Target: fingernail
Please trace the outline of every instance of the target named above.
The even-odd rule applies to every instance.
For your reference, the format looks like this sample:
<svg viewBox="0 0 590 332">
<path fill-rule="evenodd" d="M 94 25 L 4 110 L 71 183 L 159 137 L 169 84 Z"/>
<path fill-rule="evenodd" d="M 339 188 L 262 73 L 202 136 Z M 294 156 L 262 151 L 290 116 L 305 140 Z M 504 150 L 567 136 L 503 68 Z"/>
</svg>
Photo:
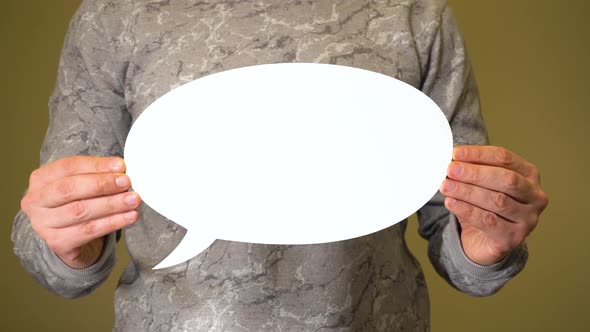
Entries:
<svg viewBox="0 0 590 332">
<path fill-rule="evenodd" d="M 456 184 L 454 182 L 447 180 L 443 182 L 443 190 L 446 192 L 451 192 L 455 190 L 456 186 Z"/>
<path fill-rule="evenodd" d="M 124 218 L 130 221 L 133 221 L 137 219 L 138 213 L 138 212 L 134 210 L 135 211 L 130 211 L 125 213 L 124 216 Z"/>
<path fill-rule="evenodd" d="M 130 206 L 136 206 L 139 202 L 139 197 L 134 193 L 133 193 L 126 195 L 126 197 L 124 199 L 127 205 L 128 204 Z"/>
<path fill-rule="evenodd" d="M 117 158 L 111 162 L 111 170 L 116 171 L 121 171 L 123 168 L 123 163 L 121 159 Z"/>
<path fill-rule="evenodd" d="M 450 174 L 454 176 L 460 176 L 463 170 L 463 166 L 461 164 L 457 163 L 452 163 L 450 167 Z"/>
<path fill-rule="evenodd" d="M 115 181 L 117 185 L 118 186 L 122 188 L 126 188 L 130 185 L 130 181 L 128 177 L 129 176 L 123 175 L 116 177 Z"/>
</svg>

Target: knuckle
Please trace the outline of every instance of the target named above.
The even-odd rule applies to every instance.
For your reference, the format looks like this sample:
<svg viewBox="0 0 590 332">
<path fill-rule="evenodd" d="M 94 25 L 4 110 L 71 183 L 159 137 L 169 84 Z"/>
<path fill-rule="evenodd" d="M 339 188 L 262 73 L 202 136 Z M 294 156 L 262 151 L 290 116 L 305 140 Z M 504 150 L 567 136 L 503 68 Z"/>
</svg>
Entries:
<svg viewBox="0 0 590 332">
<path fill-rule="evenodd" d="M 536 166 L 532 165 L 531 164 L 530 173 L 530 177 L 531 177 L 538 183 L 540 183 L 541 179 L 540 171 L 539 170 Z"/>
<path fill-rule="evenodd" d="M 85 220 L 88 214 L 88 211 L 86 205 L 81 201 L 75 201 L 70 204 L 69 211 L 70 209 L 70 214 L 73 218 L 74 220 L 79 221 Z"/>
<path fill-rule="evenodd" d="M 531 212 L 527 221 L 528 222 L 523 223 L 522 228 L 522 233 L 526 235 L 530 234 L 536 227 L 538 224 L 540 219 L 538 214 L 534 212 Z"/>
<path fill-rule="evenodd" d="M 77 173 L 77 171 L 80 167 L 80 158 L 77 156 L 70 156 L 72 157 L 67 157 L 62 159 L 61 164 L 62 169 L 68 174 Z"/>
<path fill-rule="evenodd" d="M 466 186 L 462 185 L 458 187 L 462 187 L 464 188 L 460 191 L 463 196 L 465 201 L 474 201 L 477 197 L 476 198 L 475 188 L 471 186 Z"/>
<path fill-rule="evenodd" d="M 481 179 L 481 173 L 479 168 L 477 167 L 467 167 L 467 165 L 464 165 L 464 171 L 465 177 L 466 179 L 470 179 L 472 183 L 478 183 Z"/>
<path fill-rule="evenodd" d="M 496 153 L 496 158 L 499 163 L 503 165 L 507 165 L 511 164 L 513 157 L 512 159 L 512 154 L 508 150 L 500 147 Z"/>
<path fill-rule="evenodd" d="M 97 221 L 86 222 L 82 227 L 82 232 L 87 236 L 91 237 L 95 234 L 97 233 L 98 229 Z"/>
<path fill-rule="evenodd" d="M 113 213 L 117 211 L 118 209 L 118 205 L 114 197 L 110 196 L 112 197 L 107 197 L 105 201 L 105 208 L 109 213 Z"/>
<path fill-rule="evenodd" d="M 507 209 L 508 201 L 508 197 L 506 194 L 502 193 L 497 193 L 495 196 L 494 202 L 495 208 L 499 211 L 504 211 Z"/>
<path fill-rule="evenodd" d="M 505 177 L 504 180 L 505 181 L 504 186 L 506 189 L 512 191 L 517 189 L 518 185 L 518 177 L 516 173 L 512 172 L 508 172 Z"/>
<path fill-rule="evenodd" d="M 103 158 L 95 158 L 93 161 L 93 168 L 94 168 L 96 172 L 101 172 L 103 168 L 107 168 L 105 167 L 103 167 L 104 161 L 103 163 Z"/>
<path fill-rule="evenodd" d="M 457 186 L 458 190 L 458 195 L 462 201 L 468 202 L 472 202 L 477 200 L 477 195 L 475 191 L 474 187 L 467 185 L 459 185 Z"/>
<path fill-rule="evenodd" d="M 58 194 L 62 197 L 66 199 L 67 199 L 72 197 L 75 190 L 75 182 L 70 179 L 64 179 L 58 183 L 56 189 Z"/>
<path fill-rule="evenodd" d="M 545 209 L 549 203 L 549 198 L 547 194 L 543 191 L 541 190 L 539 194 L 539 202 L 541 209 L 541 211 Z"/>
<path fill-rule="evenodd" d="M 485 212 L 483 216 L 483 224 L 487 227 L 494 227 L 497 225 L 498 221 L 498 216 L 494 213 L 489 212 Z"/>
<path fill-rule="evenodd" d="M 465 186 L 461 183 L 456 182 L 454 185 L 453 195 L 458 198 L 459 198 L 464 201 L 468 201 L 471 194 L 471 188 Z"/>
<path fill-rule="evenodd" d="M 113 215 L 108 218 L 107 228 L 108 226 L 109 231 L 113 230 L 117 228 L 120 222 L 121 217 L 118 215 Z"/>
<path fill-rule="evenodd" d="M 104 193 L 108 191 L 109 187 L 109 183 L 106 176 L 99 176 L 96 180 L 95 184 L 95 188 L 97 193 Z"/>
<path fill-rule="evenodd" d="M 120 216 L 118 215 L 111 215 L 104 220 L 104 224 L 103 227 L 106 233 L 107 232 L 111 232 L 119 228 L 118 226 L 119 224 Z"/>
<path fill-rule="evenodd" d="M 453 213 L 465 220 L 472 220 L 473 218 L 473 209 L 466 205 L 459 202 L 456 202 L 454 208 Z"/>
<path fill-rule="evenodd" d="M 37 170 L 32 171 L 29 177 L 29 186 L 32 186 L 39 181 L 40 181 L 41 175 L 42 177 L 40 169 L 35 169 Z"/>
<path fill-rule="evenodd" d="M 482 151 L 480 147 L 471 146 L 467 146 L 464 151 L 465 151 L 465 157 L 469 160 L 478 160 L 482 158 Z"/>
<path fill-rule="evenodd" d="M 32 205 L 32 200 L 30 194 L 27 194 L 21 199 L 20 204 L 21 209 L 26 212 L 30 210 Z"/>
</svg>

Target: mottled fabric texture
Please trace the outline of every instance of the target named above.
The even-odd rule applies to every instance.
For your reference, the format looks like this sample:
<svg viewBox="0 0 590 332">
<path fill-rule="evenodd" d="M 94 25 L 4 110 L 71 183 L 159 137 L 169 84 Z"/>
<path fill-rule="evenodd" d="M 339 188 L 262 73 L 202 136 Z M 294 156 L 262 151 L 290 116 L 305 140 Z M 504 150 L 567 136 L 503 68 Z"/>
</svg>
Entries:
<svg viewBox="0 0 590 332">
<path fill-rule="evenodd" d="M 94 1 L 85 1 L 72 20 L 62 55 L 57 83 L 50 101 L 50 123 L 41 153 L 41 164 L 69 155 L 121 155 L 129 126 L 150 103 L 179 85 L 216 72 L 249 65 L 285 62 L 316 62 L 353 66 L 396 77 L 425 92 L 442 108 L 453 129 L 455 144 L 483 144 L 487 141 L 474 78 L 457 25 L 444 0 L 345 1 L 341 0 L 303 1 L 238 0 Z M 279 246 L 217 241 L 196 258 L 174 267 L 156 271 L 151 269 L 178 244 L 186 231 L 142 204 L 140 222 L 124 230 L 131 261 L 120 280 L 115 297 L 116 331 L 429 331 L 429 301 L 422 271 L 405 244 L 406 221 L 374 234 L 350 240 L 318 245 Z M 494 293 L 523 268 L 528 254 L 524 246 L 493 266 L 481 266 L 469 261 L 462 251 L 457 221 L 443 206 L 443 197 L 438 193 L 419 213 L 419 233 L 429 241 L 429 256 L 437 271 L 455 288 L 478 297 Z M 32 230 L 28 218 L 20 211 L 15 219 L 12 237 L 15 252 L 28 272 L 43 286 L 68 298 L 88 294 L 107 277 L 114 264 L 115 236 L 110 236 L 101 259 L 86 270 L 74 270 L 63 264 Z"/>
</svg>

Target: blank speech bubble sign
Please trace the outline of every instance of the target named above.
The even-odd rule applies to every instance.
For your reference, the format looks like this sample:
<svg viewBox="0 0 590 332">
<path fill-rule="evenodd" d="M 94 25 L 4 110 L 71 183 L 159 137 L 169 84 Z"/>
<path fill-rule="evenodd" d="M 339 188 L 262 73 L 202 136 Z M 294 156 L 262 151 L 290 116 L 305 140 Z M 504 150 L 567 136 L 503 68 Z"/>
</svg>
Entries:
<svg viewBox="0 0 590 332">
<path fill-rule="evenodd" d="M 309 244 L 351 239 L 384 229 L 408 217 L 430 200 L 445 177 L 452 150 L 452 135 L 447 119 L 435 103 L 414 87 L 386 75 L 350 67 L 324 64 L 291 63 L 260 65 L 230 70 L 203 77 L 176 88 L 147 107 L 131 128 L 126 142 L 124 156 L 133 187 L 147 205 L 188 230 L 181 243 L 155 269 L 169 267 L 188 260 L 203 251 L 216 239 L 266 244 Z"/>
</svg>

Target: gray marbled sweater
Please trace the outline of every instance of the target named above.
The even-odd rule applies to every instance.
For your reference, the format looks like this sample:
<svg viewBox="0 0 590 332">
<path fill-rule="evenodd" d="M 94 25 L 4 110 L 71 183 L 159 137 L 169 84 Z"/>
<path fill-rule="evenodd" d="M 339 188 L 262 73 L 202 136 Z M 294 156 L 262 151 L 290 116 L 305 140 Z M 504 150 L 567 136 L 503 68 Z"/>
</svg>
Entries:
<svg viewBox="0 0 590 332">
<path fill-rule="evenodd" d="M 41 164 L 69 155 L 121 155 L 129 127 L 148 105 L 173 88 L 207 74 L 248 65 L 282 62 L 322 62 L 358 67 L 393 76 L 421 89 L 442 108 L 452 127 L 456 144 L 485 144 L 487 137 L 480 113 L 477 89 L 460 33 L 446 2 L 441 0 L 331 0 L 309 1 L 233 0 L 86 0 L 73 18 L 63 51 L 57 83 L 50 101 L 50 123 L 41 152 Z M 150 269 L 168 254 L 183 237 L 185 230 L 142 204 L 140 222 L 124 230 L 131 261 L 120 280 L 115 297 L 115 330 L 316 331 L 429 330 L 428 294 L 421 269 L 405 244 L 406 221 L 374 234 L 350 240 L 318 245 L 280 246 L 218 241 L 197 257 L 181 265 L 157 271 Z M 476 296 L 493 294 L 522 269 L 528 256 L 524 245 L 499 263 L 483 267 L 468 260 L 461 249 L 456 219 L 444 208 L 442 195 L 438 194 L 419 211 L 419 233 L 429 241 L 429 256 L 434 267 L 453 287 Z M 115 235 L 110 235 L 100 261 L 85 270 L 76 270 L 64 265 L 32 230 L 27 217 L 20 211 L 15 219 L 12 236 L 14 250 L 27 271 L 43 286 L 68 298 L 88 294 L 107 278 L 115 262 Z"/>
</svg>

